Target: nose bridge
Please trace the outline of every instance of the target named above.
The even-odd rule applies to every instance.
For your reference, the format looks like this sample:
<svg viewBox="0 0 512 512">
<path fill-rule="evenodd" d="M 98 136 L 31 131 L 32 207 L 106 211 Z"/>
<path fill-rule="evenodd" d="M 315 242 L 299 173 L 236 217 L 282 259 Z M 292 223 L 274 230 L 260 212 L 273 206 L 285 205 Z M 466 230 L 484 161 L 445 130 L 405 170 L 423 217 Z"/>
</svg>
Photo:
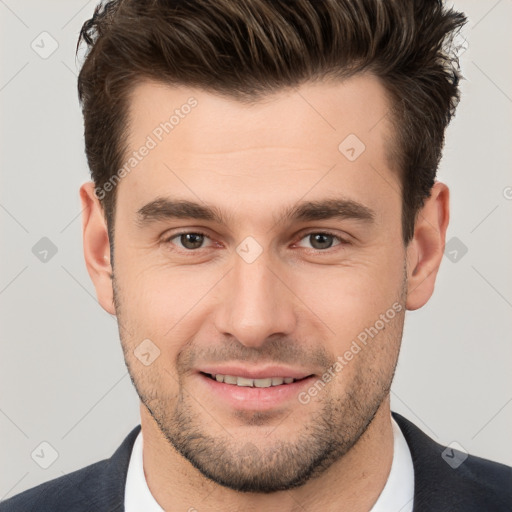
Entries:
<svg viewBox="0 0 512 512">
<path fill-rule="evenodd" d="M 258 346 L 264 343 L 268 337 L 274 334 L 289 334 L 295 326 L 295 316 L 291 292 L 277 276 L 279 272 L 277 265 L 273 264 L 268 254 L 264 252 L 253 261 L 247 260 L 237 254 L 234 259 L 234 267 L 225 281 L 222 296 L 222 303 L 217 304 L 217 329 L 224 334 L 231 334 L 241 343 L 247 346 Z"/>
</svg>

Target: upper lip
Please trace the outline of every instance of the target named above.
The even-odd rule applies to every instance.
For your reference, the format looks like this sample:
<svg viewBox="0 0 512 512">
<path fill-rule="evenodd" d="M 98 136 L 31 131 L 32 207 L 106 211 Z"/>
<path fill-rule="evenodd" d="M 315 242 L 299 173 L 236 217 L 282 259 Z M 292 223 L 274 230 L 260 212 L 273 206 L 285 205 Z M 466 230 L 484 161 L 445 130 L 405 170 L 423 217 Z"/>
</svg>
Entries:
<svg viewBox="0 0 512 512">
<path fill-rule="evenodd" d="M 232 365 L 223 365 L 215 366 L 203 366 L 197 371 L 213 375 L 220 374 L 255 379 L 260 379 L 274 377 L 290 377 L 296 379 L 301 379 L 312 375 L 312 373 L 305 370 L 298 369 L 282 366 L 269 366 L 261 368 L 236 366 Z"/>
</svg>

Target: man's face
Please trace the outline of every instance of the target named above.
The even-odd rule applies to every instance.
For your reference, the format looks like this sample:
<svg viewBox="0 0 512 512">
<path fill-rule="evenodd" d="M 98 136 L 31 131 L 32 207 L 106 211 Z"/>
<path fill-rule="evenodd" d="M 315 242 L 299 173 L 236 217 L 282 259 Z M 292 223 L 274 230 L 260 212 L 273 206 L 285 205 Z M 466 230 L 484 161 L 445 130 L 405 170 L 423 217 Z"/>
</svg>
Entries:
<svg viewBox="0 0 512 512">
<path fill-rule="evenodd" d="M 169 87 L 148 82 L 135 88 L 131 103 L 128 160 L 135 150 L 140 158 L 117 186 L 114 270 L 115 303 L 127 367 L 141 400 L 167 440 L 203 474 L 222 485 L 242 491 L 269 492 L 300 486 L 330 466 L 355 444 L 388 396 L 401 340 L 406 297 L 405 250 L 402 242 L 400 181 L 387 159 L 390 125 L 386 115 L 390 106 L 377 79 L 362 75 L 338 84 L 305 85 L 296 92 L 282 93 L 250 106 L 194 89 Z M 278 384 L 271 387 L 247 387 L 249 381 L 217 382 L 208 373 L 262 378 L 258 385 Z M 172 208 L 166 201 L 196 203 L 198 208 L 214 210 L 222 219 L 196 215 L 198 209 Z M 168 133 L 160 127 L 178 109 L 179 120 Z M 317 205 L 327 201 L 340 215 Z M 181 107 L 192 97 L 198 102 L 191 108 Z M 303 380 L 279 384 L 284 376 Z M 151 147 L 143 158 L 139 149 L 145 145 Z"/>
</svg>

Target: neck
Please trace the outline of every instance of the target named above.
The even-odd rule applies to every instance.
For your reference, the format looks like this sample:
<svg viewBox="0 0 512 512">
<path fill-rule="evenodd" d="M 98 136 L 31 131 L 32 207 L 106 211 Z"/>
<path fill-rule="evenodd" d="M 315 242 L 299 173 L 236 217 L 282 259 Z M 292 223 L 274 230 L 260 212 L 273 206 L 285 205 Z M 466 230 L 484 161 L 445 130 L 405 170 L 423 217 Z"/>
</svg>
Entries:
<svg viewBox="0 0 512 512">
<path fill-rule="evenodd" d="M 174 449 L 164 437 L 146 408 L 141 404 L 141 423 L 143 439 L 143 463 L 147 484 L 153 496 L 165 511 L 185 510 L 207 512 L 222 510 L 231 512 L 240 511 L 248 512 L 266 510 L 279 510 L 285 512 L 309 510 L 367 512 L 377 500 L 388 478 L 393 458 L 393 437 L 389 395 L 381 405 L 370 425 L 351 450 L 333 464 L 320 476 L 310 481 L 300 488 L 268 494 L 240 493 L 219 485 L 205 477 Z"/>
</svg>

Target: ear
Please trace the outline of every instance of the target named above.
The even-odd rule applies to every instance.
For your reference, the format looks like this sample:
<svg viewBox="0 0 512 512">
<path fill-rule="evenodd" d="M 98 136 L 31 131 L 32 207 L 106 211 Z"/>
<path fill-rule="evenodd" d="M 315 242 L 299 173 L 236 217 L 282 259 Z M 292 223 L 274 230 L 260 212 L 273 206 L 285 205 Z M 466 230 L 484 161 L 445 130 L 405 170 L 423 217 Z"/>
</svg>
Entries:
<svg viewBox="0 0 512 512">
<path fill-rule="evenodd" d="M 407 257 L 408 291 L 406 306 L 407 310 L 416 310 L 425 305 L 433 293 L 436 278 L 444 253 L 446 232 L 449 221 L 449 189 L 444 183 L 435 182 L 430 196 L 425 202 L 423 207 L 418 214 L 415 226 L 414 235 L 407 248 Z"/>
<path fill-rule="evenodd" d="M 103 207 L 94 192 L 94 182 L 86 182 L 80 188 L 80 196 L 82 207 L 82 220 L 83 244 L 85 261 L 88 272 L 95 287 L 98 300 L 103 309 L 109 313 L 115 315 L 115 311 L 113 299 L 112 270 L 110 260 L 110 249 L 107 225 L 104 215 Z"/>
</svg>

